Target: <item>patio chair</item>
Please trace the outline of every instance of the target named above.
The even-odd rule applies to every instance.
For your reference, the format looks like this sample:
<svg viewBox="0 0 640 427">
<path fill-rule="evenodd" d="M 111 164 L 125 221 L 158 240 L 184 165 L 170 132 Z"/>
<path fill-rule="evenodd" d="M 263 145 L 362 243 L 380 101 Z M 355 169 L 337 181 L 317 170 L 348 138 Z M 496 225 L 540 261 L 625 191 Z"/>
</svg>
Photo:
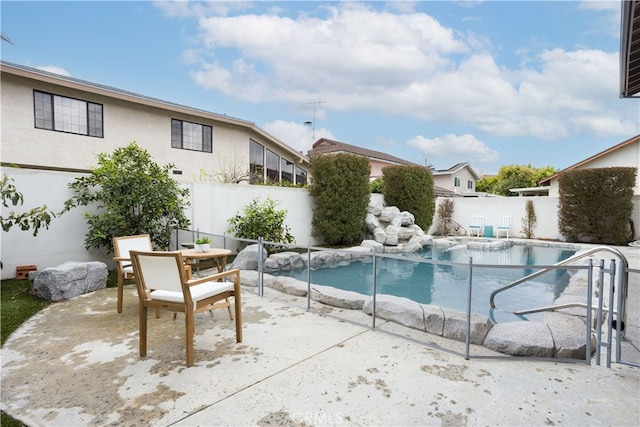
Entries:
<svg viewBox="0 0 640 427">
<path fill-rule="evenodd" d="M 175 313 L 180 312 L 185 313 L 186 359 L 187 367 L 192 366 L 194 357 L 194 344 L 195 314 L 219 308 L 227 308 L 226 298 L 234 297 L 236 341 L 241 343 L 242 337 L 240 279 L 240 270 L 236 269 L 229 270 L 200 278 L 189 279 L 188 274 L 184 267 L 184 260 L 182 254 L 178 251 L 130 251 L 139 299 L 139 319 L 140 339 L 139 350 L 141 358 L 146 355 L 147 335 L 147 312 L 149 307 L 159 309 L 171 311 Z M 234 282 L 220 281 L 231 277 Z"/>
<path fill-rule="evenodd" d="M 484 216 L 474 216 L 473 221 L 471 225 L 469 225 L 470 233 L 470 234 L 474 234 L 477 236 L 475 237 L 480 237 L 481 234 L 483 230 L 484 224 Z"/>
<path fill-rule="evenodd" d="M 114 258 L 112 259 L 117 262 L 118 267 L 117 282 L 117 312 L 121 314 L 123 303 L 123 288 L 125 280 L 134 278 L 134 273 L 131 262 L 130 255 L 130 251 L 134 250 L 145 251 L 153 251 L 151 239 L 149 234 L 136 235 L 119 237 L 113 237 Z"/>
<path fill-rule="evenodd" d="M 504 234 L 506 238 L 510 238 L 511 218 L 511 216 L 501 216 L 499 225 L 496 228 L 496 237 L 499 238 L 501 234 Z"/>
</svg>

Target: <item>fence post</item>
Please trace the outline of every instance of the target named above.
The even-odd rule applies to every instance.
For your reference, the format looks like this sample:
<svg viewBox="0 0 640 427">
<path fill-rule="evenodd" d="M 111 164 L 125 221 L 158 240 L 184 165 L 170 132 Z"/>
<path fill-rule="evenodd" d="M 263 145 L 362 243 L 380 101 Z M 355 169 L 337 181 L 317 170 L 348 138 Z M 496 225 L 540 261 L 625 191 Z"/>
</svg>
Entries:
<svg viewBox="0 0 640 427">
<path fill-rule="evenodd" d="M 372 265 L 373 271 L 373 284 L 372 307 L 372 330 L 375 330 L 376 322 L 376 305 L 377 283 L 377 264 L 376 249 L 374 245 L 372 253 L 373 255 Z"/>
<path fill-rule="evenodd" d="M 311 310 L 310 309 L 311 293 L 311 245 L 310 241 L 308 241 L 307 252 L 307 311 Z"/>
<path fill-rule="evenodd" d="M 260 235 L 258 238 L 258 295 L 262 297 L 264 295 L 263 282 L 263 239 Z"/>
<path fill-rule="evenodd" d="M 592 352 L 591 348 L 592 324 L 592 309 L 593 287 L 593 259 L 589 257 L 588 262 L 587 294 L 586 333 L 586 353 L 585 357 L 586 363 L 590 365 Z"/>
<path fill-rule="evenodd" d="M 467 312 L 466 338 L 465 339 L 465 360 L 469 360 L 470 337 L 471 331 L 471 316 L 472 294 L 472 287 L 473 257 L 469 257 L 469 270 L 468 289 Z"/>
</svg>

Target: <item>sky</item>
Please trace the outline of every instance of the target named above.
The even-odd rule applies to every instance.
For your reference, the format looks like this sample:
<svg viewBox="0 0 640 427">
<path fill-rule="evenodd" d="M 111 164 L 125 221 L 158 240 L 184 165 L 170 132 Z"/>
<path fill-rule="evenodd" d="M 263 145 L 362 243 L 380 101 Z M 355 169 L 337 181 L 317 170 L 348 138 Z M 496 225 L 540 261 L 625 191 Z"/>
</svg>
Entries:
<svg viewBox="0 0 640 427">
<path fill-rule="evenodd" d="M 447 169 L 459 162 L 468 162 L 478 174 L 496 174 L 503 165 L 527 165 L 563 169 L 640 133 L 640 99 L 620 99 L 620 1 L 376 1 L 372 2 L 278 1 L 174 1 L 4 1 L 0 2 L 1 32 L 11 41 L 0 43 L 1 60 L 54 72 L 183 105 L 250 121 L 291 147 L 306 154 L 316 140 L 323 137 L 385 153 L 437 169 Z"/>
</svg>

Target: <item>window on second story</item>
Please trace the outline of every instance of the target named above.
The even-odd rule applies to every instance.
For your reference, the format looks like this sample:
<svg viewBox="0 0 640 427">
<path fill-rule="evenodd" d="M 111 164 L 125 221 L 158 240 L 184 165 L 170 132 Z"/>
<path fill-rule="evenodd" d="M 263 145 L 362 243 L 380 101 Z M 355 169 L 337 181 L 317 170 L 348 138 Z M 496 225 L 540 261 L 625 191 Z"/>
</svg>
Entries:
<svg viewBox="0 0 640 427">
<path fill-rule="evenodd" d="M 34 116 L 36 128 L 96 137 L 103 137 L 103 105 L 39 91 L 34 91 Z"/>
<path fill-rule="evenodd" d="M 297 166 L 295 167 L 296 181 L 296 185 L 303 186 L 307 184 L 307 172 L 303 169 Z"/>
<path fill-rule="evenodd" d="M 461 181 L 459 177 L 454 177 L 454 186 L 456 187 L 460 187 L 461 183 Z"/>
<path fill-rule="evenodd" d="M 189 122 L 175 119 L 171 119 L 171 147 L 181 149 L 212 153 L 212 127 L 205 125 Z"/>
<path fill-rule="evenodd" d="M 255 184 L 260 184 L 264 183 L 264 168 L 265 162 L 264 157 L 265 157 L 264 153 L 265 151 L 264 146 L 255 141 L 251 139 L 250 142 L 250 183 Z"/>
<path fill-rule="evenodd" d="M 282 181 L 287 181 L 291 183 L 295 182 L 294 181 L 294 175 L 293 177 L 294 169 L 294 164 L 286 159 L 282 159 L 281 164 L 282 177 Z"/>
<path fill-rule="evenodd" d="M 270 150 L 266 150 L 266 173 L 268 182 L 272 183 L 276 183 L 280 181 L 280 168 L 279 170 L 280 162 L 280 156 L 279 156 Z"/>
<path fill-rule="evenodd" d="M 474 186 L 473 187 L 473 182 L 472 180 L 468 180 L 467 183 L 467 188 L 471 190 L 473 190 Z"/>
</svg>

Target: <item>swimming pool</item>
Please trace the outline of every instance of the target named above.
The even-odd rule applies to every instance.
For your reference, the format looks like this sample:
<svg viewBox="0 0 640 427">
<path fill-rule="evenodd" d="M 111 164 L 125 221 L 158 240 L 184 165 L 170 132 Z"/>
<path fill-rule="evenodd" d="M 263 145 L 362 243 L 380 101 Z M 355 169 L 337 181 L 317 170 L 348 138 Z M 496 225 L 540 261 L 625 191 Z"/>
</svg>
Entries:
<svg viewBox="0 0 640 427">
<path fill-rule="evenodd" d="M 537 246 L 514 245 L 507 249 L 497 250 L 472 249 L 462 244 L 449 247 L 425 247 L 422 252 L 408 254 L 395 258 L 379 257 L 376 262 L 377 293 L 405 297 L 424 304 L 430 304 L 465 312 L 467 308 L 468 279 L 469 271 L 468 264 L 471 256 L 473 260 L 472 312 L 492 317 L 497 322 L 516 320 L 516 316 L 510 313 L 515 310 L 549 305 L 560 295 L 568 283 L 569 275 L 565 269 L 553 269 L 531 281 L 501 293 L 496 299 L 498 310 L 490 313 L 489 298 L 492 291 L 537 270 L 525 268 L 486 268 L 481 265 L 552 265 L 569 257 L 575 253 L 575 249 Z M 365 259 L 311 269 L 311 283 L 330 286 L 369 295 L 373 293 L 373 266 L 371 256 Z M 304 269 L 281 271 L 277 275 L 283 275 L 306 281 L 308 272 Z M 462 266 L 415 261 L 410 258 L 466 264 Z M 543 314 L 536 314 L 525 317 L 531 320 L 540 318 Z"/>
</svg>

